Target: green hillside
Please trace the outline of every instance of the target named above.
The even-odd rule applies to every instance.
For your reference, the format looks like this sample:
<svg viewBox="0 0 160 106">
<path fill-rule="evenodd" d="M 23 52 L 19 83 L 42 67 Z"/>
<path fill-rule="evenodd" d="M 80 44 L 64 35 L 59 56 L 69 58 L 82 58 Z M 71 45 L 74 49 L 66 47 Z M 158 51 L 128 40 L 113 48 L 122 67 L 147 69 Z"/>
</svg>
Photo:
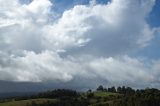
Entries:
<svg viewBox="0 0 160 106">
<path fill-rule="evenodd" d="M 21 97 L 8 98 L 4 99 L 0 99 L 0 106 L 160 106 L 160 90 L 152 88 L 151 89 L 147 88 L 148 89 L 135 90 L 129 87 L 123 87 L 118 87 L 117 89 L 114 87 L 110 88 L 106 88 L 102 89 L 104 87 L 100 87 L 95 91 L 89 90 L 86 92 L 79 92 L 72 90 L 63 89 L 59 89 L 51 91 L 43 92 L 36 95 L 27 96 Z"/>
<path fill-rule="evenodd" d="M 78 97 L 74 97 L 72 98 L 73 100 L 77 99 L 78 102 L 83 102 L 84 99 L 87 100 L 88 104 L 95 104 L 95 105 L 101 103 L 106 103 L 103 101 L 108 100 L 105 98 L 115 97 L 120 94 L 116 93 L 108 92 L 99 91 L 96 91 L 96 92 L 89 93 L 85 93 L 85 94 Z M 60 102 L 63 98 L 50 99 L 46 98 L 40 98 L 42 99 L 37 98 L 39 99 L 35 99 L 21 100 L 17 100 L 19 101 L 12 100 L 8 102 L 0 103 L 0 106 L 31 106 L 29 105 L 33 106 L 31 105 L 36 104 L 36 106 L 42 105 L 48 103 L 48 102 L 52 103 L 56 103 Z M 89 97 L 90 94 L 94 94 L 93 95 Z M 89 105 L 91 106 L 93 105 Z"/>
<path fill-rule="evenodd" d="M 40 105 L 41 104 L 45 104 L 43 103 L 50 101 L 51 102 L 55 102 L 58 100 L 54 99 L 48 99 L 44 98 L 42 99 L 33 99 L 25 100 L 13 101 L 15 100 L 11 101 L 2 103 L 0 103 L 0 106 L 28 106 L 35 103 Z"/>
<path fill-rule="evenodd" d="M 108 92 L 96 91 L 98 92 L 94 92 L 94 96 L 101 97 L 102 97 L 115 96 L 119 94 L 117 93 Z"/>
</svg>

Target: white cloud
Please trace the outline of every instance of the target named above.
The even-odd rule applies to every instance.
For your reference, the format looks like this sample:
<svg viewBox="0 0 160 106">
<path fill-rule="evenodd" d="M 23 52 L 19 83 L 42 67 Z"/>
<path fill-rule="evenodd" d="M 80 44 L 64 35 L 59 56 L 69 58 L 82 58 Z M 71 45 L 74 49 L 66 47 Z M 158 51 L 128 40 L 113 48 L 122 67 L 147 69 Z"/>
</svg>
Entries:
<svg viewBox="0 0 160 106">
<path fill-rule="evenodd" d="M 140 86 L 150 85 L 150 83 L 156 81 L 157 79 L 156 75 L 152 71 L 156 70 L 152 67 L 154 66 L 149 67 L 142 61 L 138 59 L 129 57 L 124 55 L 148 45 L 152 38 L 154 37 L 155 29 L 151 29 L 145 19 L 151 10 L 154 4 L 154 0 L 143 1 L 135 0 L 113 0 L 107 4 L 96 4 L 96 1 L 94 0 L 88 5 L 77 5 L 70 9 L 65 11 L 59 19 L 51 21 L 54 16 L 54 12 L 50 8 L 54 5 L 48 0 L 34 0 L 28 4 L 22 4 L 17 0 L 0 0 L 0 73 L 0 80 L 23 81 L 31 81 L 35 82 L 44 81 L 54 81 L 69 82 L 78 79 L 89 80 L 87 81 L 82 81 L 86 84 L 94 80 L 93 84 L 104 82 L 116 84 L 128 84 Z M 64 55 L 61 55 L 62 51 Z"/>
<path fill-rule="evenodd" d="M 96 0 L 90 0 L 90 2 L 89 2 L 91 6 L 97 5 L 96 4 Z"/>
<path fill-rule="evenodd" d="M 102 57 L 100 58 L 89 56 L 74 57 L 70 56 L 66 58 L 61 58 L 57 53 L 46 51 L 40 54 L 36 54 L 33 52 L 29 52 L 25 51 L 18 57 L 14 55 L 9 56 L 6 54 L 1 53 L 0 56 L 1 56 L 0 67 L 0 80 L 21 81 L 42 82 L 52 81 L 55 82 L 71 82 L 75 80 L 75 79 L 82 80 L 84 86 L 88 85 L 88 83 L 92 83 L 91 84 L 90 86 L 95 87 L 98 81 L 100 83 L 106 82 L 103 84 L 110 85 L 108 84 L 117 85 L 121 85 L 126 84 L 132 86 L 140 87 L 153 85 L 158 82 L 157 81 L 159 77 L 155 75 L 154 70 L 157 70 L 156 66 L 148 68 L 146 67 L 148 66 L 143 63 L 143 61 L 126 56 L 114 58 L 113 57 L 107 58 Z"/>
<path fill-rule="evenodd" d="M 123 1 L 113 0 L 112 2 L 105 5 L 98 5 L 98 4 L 94 6 L 78 5 L 76 6 L 72 9 L 65 11 L 62 16 L 58 21 L 58 22 L 52 25 L 50 25 L 45 28 L 46 32 L 49 32 L 46 37 L 50 42 L 54 42 L 51 44 L 59 47 L 71 49 L 72 53 L 75 50 L 76 54 L 82 51 L 88 53 L 90 50 L 89 54 L 92 53 L 103 55 L 102 54 L 108 55 L 115 54 L 122 54 L 126 52 L 146 46 L 148 42 L 152 39 L 154 34 L 154 30 L 150 28 L 146 21 L 145 22 L 145 18 L 151 10 L 152 5 L 153 7 L 154 1 L 150 0 L 148 3 L 148 0 L 146 4 L 144 0 L 140 5 L 138 1 L 129 1 L 121 0 Z M 81 46 L 79 45 L 83 45 L 82 47 L 77 49 L 73 49 L 74 46 Z M 79 40 L 80 40 L 84 41 L 78 44 Z M 137 15 L 132 15 L 135 14 Z"/>
<path fill-rule="evenodd" d="M 5 8 L 4 9 L 2 5 L 2 11 L 0 21 L 2 22 L 1 27 L 1 38 L 3 38 L 5 42 L 2 44 L 9 46 L 11 50 L 20 49 L 29 50 L 37 52 L 36 47 L 39 52 L 47 49 L 57 51 L 62 50 L 76 52 L 76 54 L 82 51 L 88 53 L 90 50 L 89 54 L 92 53 L 100 55 L 109 55 L 113 54 L 115 55 L 127 52 L 144 46 L 153 38 L 154 30 L 149 27 L 145 20 L 146 16 L 149 12 L 154 3 L 152 0 L 147 1 L 143 1 L 140 5 L 138 1 L 130 1 L 120 0 L 122 1 L 115 0 L 105 5 L 99 5 L 99 4 L 92 6 L 88 5 L 78 5 L 71 9 L 64 12 L 61 18 L 51 23 L 49 20 L 51 19 L 50 14 L 52 17 L 51 9 L 52 3 L 48 0 L 34 0 L 29 4 L 21 4 L 17 1 L 14 1 L 13 5 L 8 8 L 7 3 L 10 1 L 3 3 Z M 35 45 L 40 45 L 33 48 L 26 46 L 35 42 Z M 14 42 L 18 40 L 26 44 L 19 44 L 19 42 Z M 8 49 L 6 46 L 2 48 Z M 20 45 L 24 47 L 16 46 Z"/>
<path fill-rule="evenodd" d="M 2 53 L 1 54 L 1 61 L 0 73 L 2 73 L 0 78 L 1 78 L 2 81 L 4 77 L 7 79 L 9 79 L 15 81 L 35 81 L 35 82 L 51 80 L 59 81 L 67 81 L 72 79 L 71 72 L 69 75 L 67 72 L 68 70 L 65 71 L 63 68 L 65 68 L 65 65 L 63 65 L 63 59 L 62 59 L 56 54 L 55 53 L 46 51 L 46 52 L 40 54 L 36 54 L 33 52 L 29 52 L 25 51 L 21 54 L 22 56 L 23 57 L 19 56 L 18 57 L 13 55 L 11 56 L 6 55 Z M 67 65 L 67 62 L 66 63 Z"/>
</svg>

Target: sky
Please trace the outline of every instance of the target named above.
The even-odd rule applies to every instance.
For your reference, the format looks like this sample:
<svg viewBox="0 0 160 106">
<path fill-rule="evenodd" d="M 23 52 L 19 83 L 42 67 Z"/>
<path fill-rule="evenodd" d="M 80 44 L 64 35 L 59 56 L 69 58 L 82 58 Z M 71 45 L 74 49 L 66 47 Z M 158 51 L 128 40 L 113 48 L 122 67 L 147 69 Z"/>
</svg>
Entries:
<svg viewBox="0 0 160 106">
<path fill-rule="evenodd" d="M 160 0 L 0 0 L 0 81 L 22 82 L 47 83 L 52 82 L 61 85 L 65 83 L 68 83 L 73 86 L 77 86 L 94 88 L 101 84 L 105 86 L 120 86 L 124 85 L 138 88 L 153 87 L 160 88 L 160 25 Z"/>
</svg>

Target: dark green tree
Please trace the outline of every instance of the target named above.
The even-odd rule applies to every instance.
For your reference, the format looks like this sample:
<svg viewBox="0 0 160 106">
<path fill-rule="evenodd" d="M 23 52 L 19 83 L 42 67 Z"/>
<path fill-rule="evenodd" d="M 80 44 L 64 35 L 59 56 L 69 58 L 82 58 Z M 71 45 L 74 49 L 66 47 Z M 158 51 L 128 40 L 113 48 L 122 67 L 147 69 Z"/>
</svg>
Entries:
<svg viewBox="0 0 160 106">
<path fill-rule="evenodd" d="M 103 91 L 104 89 L 102 85 L 100 85 L 97 89 L 97 91 Z"/>
</svg>

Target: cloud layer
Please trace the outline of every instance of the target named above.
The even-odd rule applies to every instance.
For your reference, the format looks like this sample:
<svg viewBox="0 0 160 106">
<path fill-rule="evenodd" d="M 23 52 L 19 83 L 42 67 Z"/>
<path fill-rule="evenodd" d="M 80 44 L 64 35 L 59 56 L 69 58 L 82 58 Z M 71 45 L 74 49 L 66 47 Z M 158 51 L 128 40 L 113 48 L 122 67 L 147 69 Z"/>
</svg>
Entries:
<svg viewBox="0 0 160 106">
<path fill-rule="evenodd" d="M 0 0 L 0 80 L 18 81 L 45 82 L 49 81 L 56 82 L 68 82 L 82 80 L 83 84 L 87 86 L 89 82 L 93 86 L 101 83 L 113 85 L 123 85 L 123 84 L 140 87 L 141 86 L 159 86 L 159 82 L 160 80 L 157 75 L 159 75 L 159 61 L 155 61 L 148 64 L 141 59 L 130 57 L 128 54 L 136 51 L 147 46 L 154 37 L 155 29 L 150 27 L 145 19 L 151 11 L 155 1 L 151 0 L 146 1 L 142 0 L 113 0 L 105 4 L 96 4 L 95 0 L 91 1 L 89 5 L 77 5 L 70 9 L 63 12 L 62 16 L 56 20 L 55 18 L 58 13 L 56 13 L 51 9 L 54 8 L 54 4 L 48 0 L 34 0 L 28 4 L 22 4 L 17 0 Z"/>
<path fill-rule="evenodd" d="M 26 52 L 28 51 L 24 52 L 22 57 L 11 56 L 1 53 L 1 69 L 0 67 L 1 72 L 0 79 L 3 80 L 24 81 L 30 81 L 41 82 L 41 81 L 66 82 L 74 80 L 78 78 L 83 79 L 85 79 L 87 83 L 94 81 L 96 85 L 96 81 L 99 82 L 105 82 L 109 84 L 111 83 L 117 85 L 115 84 L 122 85 L 120 84 L 146 85 L 151 82 L 154 81 L 159 80 L 158 77 L 159 76 L 155 77 L 155 76 L 159 74 L 158 69 L 159 64 L 157 61 L 154 65 L 154 67 L 146 67 L 142 60 L 131 58 L 127 56 L 125 56 L 117 58 L 111 58 L 113 57 L 107 58 L 100 58 L 88 56 L 84 56 L 76 58 L 71 56 L 64 58 L 62 58 L 57 54 L 53 52 L 46 51 L 41 53 L 42 54 L 36 54 L 33 52 Z"/>
</svg>

